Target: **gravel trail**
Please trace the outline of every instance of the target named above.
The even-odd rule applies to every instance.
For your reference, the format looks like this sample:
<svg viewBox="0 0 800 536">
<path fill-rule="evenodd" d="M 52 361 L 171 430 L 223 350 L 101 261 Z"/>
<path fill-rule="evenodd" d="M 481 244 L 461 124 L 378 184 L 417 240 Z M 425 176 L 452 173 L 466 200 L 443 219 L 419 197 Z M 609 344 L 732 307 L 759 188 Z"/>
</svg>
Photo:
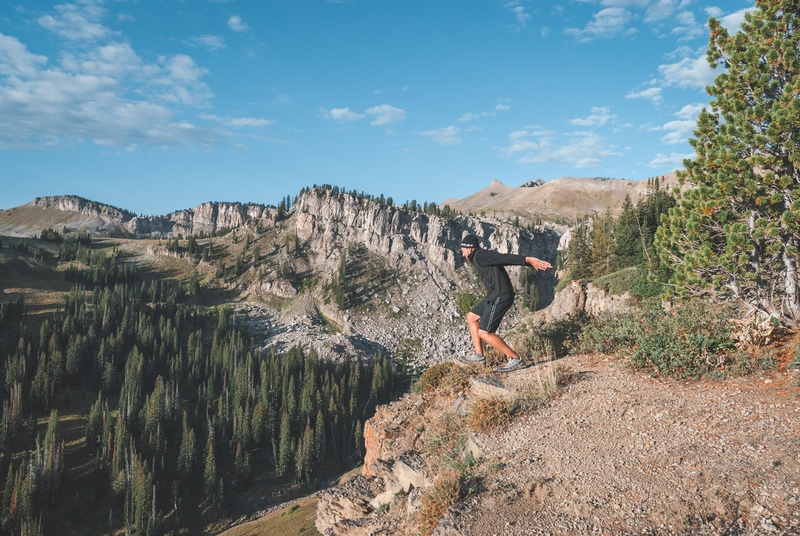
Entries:
<svg viewBox="0 0 800 536">
<path fill-rule="evenodd" d="M 516 420 L 507 430 L 476 435 L 476 440 L 499 468 L 485 480 L 481 491 L 449 511 L 450 522 L 464 535 L 571 534 L 800 534 L 800 389 L 793 385 L 797 373 L 772 372 L 767 376 L 724 381 L 678 381 L 654 378 L 624 369 L 622 363 L 596 356 L 571 356 L 560 361 L 578 373 L 580 378 L 547 406 Z M 530 373 L 520 374 L 508 383 L 529 381 Z"/>
</svg>

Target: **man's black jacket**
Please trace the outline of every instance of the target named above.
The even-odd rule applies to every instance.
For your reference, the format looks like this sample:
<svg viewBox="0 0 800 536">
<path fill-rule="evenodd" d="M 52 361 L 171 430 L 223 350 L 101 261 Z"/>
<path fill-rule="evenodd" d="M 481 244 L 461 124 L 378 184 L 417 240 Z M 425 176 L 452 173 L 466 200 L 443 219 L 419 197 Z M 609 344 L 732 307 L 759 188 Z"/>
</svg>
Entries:
<svg viewBox="0 0 800 536">
<path fill-rule="evenodd" d="M 523 266 L 526 265 L 525 256 L 512 254 L 501 254 L 494 251 L 479 249 L 475 249 L 468 259 L 474 267 L 479 277 L 486 288 L 488 293 L 486 297 L 487 301 L 491 301 L 503 294 L 513 294 L 514 290 L 512 284 L 504 266 L 517 265 Z"/>
</svg>

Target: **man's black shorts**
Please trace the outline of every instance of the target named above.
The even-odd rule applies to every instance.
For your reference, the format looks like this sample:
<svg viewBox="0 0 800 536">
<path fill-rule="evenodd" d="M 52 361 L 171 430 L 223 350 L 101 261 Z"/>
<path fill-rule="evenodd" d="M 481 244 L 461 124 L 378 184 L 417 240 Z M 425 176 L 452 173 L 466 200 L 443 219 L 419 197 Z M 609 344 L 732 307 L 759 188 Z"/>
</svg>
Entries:
<svg viewBox="0 0 800 536">
<path fill-rule="evenodd" d="M 470 311 L 480 317 L 480 329 L 493 334 L 498 328 L 503 317 L 513 303 L 514 299 L 514 294 L 504 294 L 499 296 L 491 302 L 484 299 Z"/>
</svg>

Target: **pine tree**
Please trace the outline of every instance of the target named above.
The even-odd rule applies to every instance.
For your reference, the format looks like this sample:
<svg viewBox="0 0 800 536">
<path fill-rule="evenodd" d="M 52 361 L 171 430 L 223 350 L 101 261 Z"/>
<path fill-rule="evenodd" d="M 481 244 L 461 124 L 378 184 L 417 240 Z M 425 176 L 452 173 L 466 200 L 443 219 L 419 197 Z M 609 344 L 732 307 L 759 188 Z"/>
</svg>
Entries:
<svg viewBox="0 0 800 536">
<path fill-rule="evenodd" d="M 568 278 L 571 280 L 587 279 L 591 277 L 592 269 L 592 251 L 588 225 L 586 219 L 579 219 L 573 230 L 573 234 L 568 247 L 568 261 L 567 265 L 569 272 Z"/>
<path fill-rule="evenodd" d="M 204 469 L 204 478 L 206 498 L 210 500 L 212 499 L 217 478 L 217 473 L 216 458 L 214 450 L 214 436 L 211 423 L 209 423 L 209 433 L 206 445 Z"/>
<path fill-rule="evenodd" d="M 614 237 L 613 246 L 615 269 L 620 269 L 626 267 L 633 266 L 639 263 L 643 255 L 641 244 L 641 238 L 637 212 L 632 203 L 629 196 L 627 194 L 622 206 L 622 211 L 616 222 L 613 233 Z"/>
<path fill-rule="evenodd" d="M 800 131 L 797 127 L 800 114 L 800 31 L 800 2 L 796 0 L 769 1 L 756 0 L 754 12 L 746 14 L 741 30 L 732 37 L 717 19 L 709 18 L 710 36 L 707 58 L 712 67 L 724 69 L 708 88 L 712 101 L 698 116 L 694 138 L 689 141 L 697 152 L 694 160 L 683 161 L 687 169 L 679 174 L 679 180 L 694 187 L 682 194 L 679 207 L 673 208 L 662 221 L 656 240 L 663 259 L 676 269 L 670 281 L 684 294 L 707 295 L 741 300 L 753 310 L 774 318 L 791 328 L 800 326 L 800 293 L 797 260 L 800 231 Z"/>
<path fill-rule="evenodd" d="M 612 266 L 613 252 L 613 236 L 614 220 L 609 207 L 602 217 L 598 216 L 593 219 L 593 228 L 592 251 L 591 255 L 592 261 L 592 276 L 595 278 L 605 275 L 614 271 Z"/>
<path fill-rule="evenodd" d="M 284 410 L 281 416 L 281 420 L 278 455 L 278 474 L 286 474 L 291 468 L 291 462 L 293 455 L 291 444 L 292 444 L 291 424 L 288 412 Z"/>
</svg>

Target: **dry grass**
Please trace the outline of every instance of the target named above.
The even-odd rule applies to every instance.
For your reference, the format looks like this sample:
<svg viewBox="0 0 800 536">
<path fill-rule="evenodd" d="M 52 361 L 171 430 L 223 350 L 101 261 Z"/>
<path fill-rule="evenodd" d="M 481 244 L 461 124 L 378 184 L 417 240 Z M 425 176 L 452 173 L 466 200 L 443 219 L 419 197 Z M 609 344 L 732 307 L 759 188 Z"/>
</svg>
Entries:
<svg viewBox="0 0 800 536">
<path fill-rule="evenodd" d="M 430 422 L 426 428 L 427 440 L 427 452 L 430 457 L 432 469 L 437 470 L 449 465 L 456 463 L 462 458 L 468 435 L 465 419 L 454 412 L 445 412 Z"/>
<path fill-rule="evenodd" d="M 470 408 L 468 419 L 470 429 L 480 431 L 486 431 L 498 427 L 507 426 L 511 421 L 518 408 L 517 402 L 496 398 L 482 398 L 477 400 Z"/>
<path fill-rule="evenodd" d="M 432 533 L 438 522 L 445 513 L 447 509 L 464 496 L 463 476 L 457 469 L 448 469 L 442 473 L 432 488 L 422 497 L 420 509 L 416 515 L 416 523 L 419 534 L 426 536 Z"/>
<path fill-rule="evenodd" d="M 524 406 L 537 407 L 543 403 L 556 397 L 560 392 L 563 387 L 575 380 L 575 373 L 568 367 L 558 364 L 552 364 L 535 368 L 536 374 L 532 382 L 523 388 L 521 400 Z"/>
<path fill-rule="evenodd" d="M 415 390 L 421 393 L 432 392 L 441 389 L 447 389 L 453 392 L 463 392 L 469 387 L 471 378 L 477 375 L 485 373 L 485 367 L 478 365 L 470 365 L 462 366 L 447 362 L 438 365 L 434 365 L 425 370 L 415 385 Z"/>
</svg>

